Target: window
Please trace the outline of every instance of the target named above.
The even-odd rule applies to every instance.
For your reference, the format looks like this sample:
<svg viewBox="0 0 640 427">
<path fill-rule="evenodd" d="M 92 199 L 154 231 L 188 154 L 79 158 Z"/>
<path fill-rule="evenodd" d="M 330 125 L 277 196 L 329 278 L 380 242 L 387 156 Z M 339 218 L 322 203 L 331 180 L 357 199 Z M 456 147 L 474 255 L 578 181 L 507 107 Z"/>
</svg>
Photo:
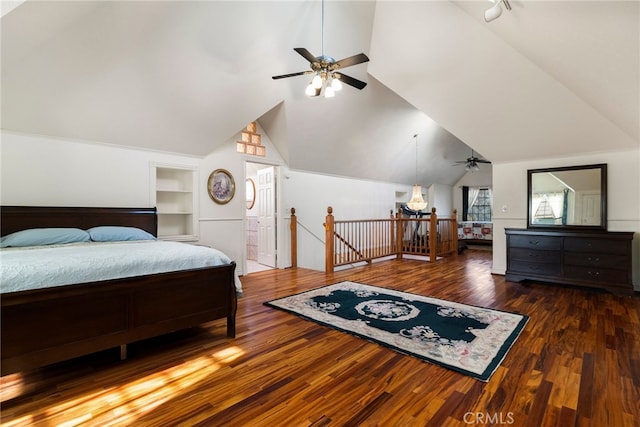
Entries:
<svg viewBox="0 0 640 427">
<path fill-rule="evenodd" d="M 463 221 L 492 222 L 492 192 L 490 188 L 482 188 L 466 187 L 466 191 L 463 190 Z"/>
</svg>

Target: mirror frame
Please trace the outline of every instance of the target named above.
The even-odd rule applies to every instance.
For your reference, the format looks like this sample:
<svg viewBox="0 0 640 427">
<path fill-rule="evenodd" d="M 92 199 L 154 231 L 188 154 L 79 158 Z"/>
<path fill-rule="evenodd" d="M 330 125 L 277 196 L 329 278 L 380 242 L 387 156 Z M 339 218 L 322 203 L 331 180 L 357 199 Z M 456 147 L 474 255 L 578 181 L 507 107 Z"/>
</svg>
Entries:
<svg viewBox="0 0 640 427">
<path fill-rule="evenodd" d="M 586 231 L 592 231 L 597 230 L 606 231 L 607 227 L 607 164 L 594 164 L 587 165 L 560 167 L 536 169 L 527 170 L 527 228 L 538 229 L 568 230 L 577 231 L 583 230 Z M 540 224 L 536 224 L 532 223 L 532 200 L 533 190 L 532 185 L 533 175 L 537 173 L 543 173 L 578 170 L 584 170 L 587 169 L 596 169 L 600 171 L 600 225 L 588 225 L 570 224 L 566 225 Z"/>
<path fill-rule="evenodd" d="M 255 203 L 256 199 L 256 188 L 254 180 L 251 178 L 246 178 L 245 190 L 246 208 L 248 210 L 252 209 Z"/>
</svg>

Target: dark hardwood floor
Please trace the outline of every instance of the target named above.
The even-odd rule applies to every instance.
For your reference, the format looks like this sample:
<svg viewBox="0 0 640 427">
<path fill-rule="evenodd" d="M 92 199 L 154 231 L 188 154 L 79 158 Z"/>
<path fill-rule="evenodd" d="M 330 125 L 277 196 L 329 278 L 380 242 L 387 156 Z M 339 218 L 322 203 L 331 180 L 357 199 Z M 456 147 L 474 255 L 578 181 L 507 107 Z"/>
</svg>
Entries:
<svg viewBox="0 0 640 427">
<path fill-rule="evenodd" d="M 1 425 L 69 426 L 73 425 L 198 426 L 459 426 L 480 425 L 625 427 L 640 426 L 640 297 L 618 297 L 602 291 L 537 284 L 513 284 L 490 274 L 491 252 L 467 249 L 462 255 L 433 263 L 411 260 L 385 261 L 332 274 L 302 269 L 259 272 L 242 278 L 246 295 L 239 300 L 237 338 L 227 340 L 224 320 L 129 346 L 129 360 L 120 361 L 118 348 L 2 379 Z M 486 383 L 268 307 L 262 302 L 343 280 L 351 280 L 465 303 L 528 314 L 530 321 L 490 381 Z"/>
</svg>

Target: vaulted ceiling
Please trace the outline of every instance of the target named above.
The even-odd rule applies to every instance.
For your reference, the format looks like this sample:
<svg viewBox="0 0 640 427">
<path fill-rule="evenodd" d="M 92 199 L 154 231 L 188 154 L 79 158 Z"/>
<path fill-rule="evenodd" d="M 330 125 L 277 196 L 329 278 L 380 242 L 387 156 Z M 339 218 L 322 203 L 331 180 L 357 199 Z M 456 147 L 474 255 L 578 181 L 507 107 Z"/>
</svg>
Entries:
<svg viewBox="0 0 640 427">
<path fill-rule="evenodd" d="M 257 119 L 290 168 L 408 184 L 415 183 L 415 138 L 418 133 L 419 183 L 454 184 L 465 171 L 453 162 L 469 157 L 471 147 L 495 163 L 639 147 L 640 141 L 640 7 L 636 1 L 510 1 L 513 9 L 492 23 L 484 23 L 483 13 L 491 4 L 484 1 L 326 1 L 323 44 L 320 0 L 281 1 L 225 1 L 65 2 L 28 0 L 2 16 L 2 129 L 202 156 L 235 136 L 249 122 Z M 364 51 L 372 61 L 345 69 L 346 73 L 369 84 L 362 92 L 347 86 L 333 99 L 309 98 L 303 95 L 308 76 L 273 81 L 270 76 L 307 70 L 309 64 L 292 49 L 304 46 L 317 56 L 323 53 L 339 59 Z"/>
</svg>

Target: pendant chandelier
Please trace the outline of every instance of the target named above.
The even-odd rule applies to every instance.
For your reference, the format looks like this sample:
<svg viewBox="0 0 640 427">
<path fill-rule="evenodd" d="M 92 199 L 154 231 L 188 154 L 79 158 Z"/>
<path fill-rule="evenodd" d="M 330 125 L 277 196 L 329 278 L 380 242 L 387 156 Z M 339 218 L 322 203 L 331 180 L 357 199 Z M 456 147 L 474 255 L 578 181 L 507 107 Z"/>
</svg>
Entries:
<svg viewBox="0 0 640 427">
<path fill-rule="evenodd" d="M 417 141 L 418 134 L 415 134 L 414 136 L 416 144 L 416 156 L 415 179 L 413 187 L 412 195 L 411 199 L 407 203 L 407 207 L 412 210 L 416 211 L 420 211 L 426 208 L 428 204 L 423 198 L 421 186 L 417 184 L 418 180 L 417 178 L 418 158 L 418 139 Z"/>
</svg>

